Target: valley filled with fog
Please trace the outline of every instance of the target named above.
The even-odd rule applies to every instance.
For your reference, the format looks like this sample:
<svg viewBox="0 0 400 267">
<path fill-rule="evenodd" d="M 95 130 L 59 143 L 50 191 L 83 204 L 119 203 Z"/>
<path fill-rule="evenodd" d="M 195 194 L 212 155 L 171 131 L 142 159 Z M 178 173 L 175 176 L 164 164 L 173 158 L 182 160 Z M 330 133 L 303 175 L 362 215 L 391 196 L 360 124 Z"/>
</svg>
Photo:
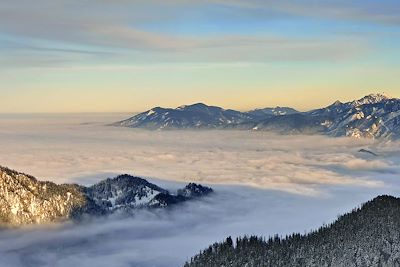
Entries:
<svg viewBox="0 0 400 267">
<path fill-rule="evenodd" d="M 48 180 L 58 183 L 72 182 L 89 185 L 108 177 L 123 173 L 138 175 L 166 188 L 174 190 L 191 181 L 210 186 L 215 190 L 214 194 L 203 199 L 179 205 L 167 210 L 139 211 L 132 217 L 114 216 L 86 221 L 79 224 L 69 223 L 0 231 L 0 257 L 5 265 L 15 266 L 111 266 L 179 266 L 212 243 L 230 236 L 255 234 L 265 236 L 309 231 L 334 220 L 337 216 L 380 194 L 398 195 L 400 184 L 398 180 L 399 167 L 400 143 L 393 141 L 376 141 L 367 139 L 333 138 L 324 136 L 276 135 L 270 133 L 229 130 L 171 131 L 153 131 L 105 126 L 128 116 L 125 114 L 95 114 L 51 115 L 38 114 L 34 115 L 0 115 L 0 165 L 33 175 L 41 180 Z M 359 152 L 362 148 L 377 154 Z"/>
</svg>

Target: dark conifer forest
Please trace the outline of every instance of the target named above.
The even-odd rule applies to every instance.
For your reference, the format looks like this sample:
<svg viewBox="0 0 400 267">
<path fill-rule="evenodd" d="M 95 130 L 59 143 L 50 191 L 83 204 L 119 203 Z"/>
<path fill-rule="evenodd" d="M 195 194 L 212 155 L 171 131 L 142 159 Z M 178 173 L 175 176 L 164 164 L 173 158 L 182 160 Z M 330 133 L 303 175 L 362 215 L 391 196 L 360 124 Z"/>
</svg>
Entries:
<svg viewBox="0 0 400 267">
<path fill-rule="evenodd" d="M 215 243 L 187 262 L 183 267 L 249 267 L 272 266 L 390 266 L 400 266 L 400 199 L 385 195 L 377 197 L 348 213 L 339 217 L 334 223 L 322 226 L 317 230 L 307 234 L 294 234 L 284 237 L 277 236 L 266 239 L 255 236 L 237 238 L 234 242 L 230 236 L 223 243 Z"/>
</svg>

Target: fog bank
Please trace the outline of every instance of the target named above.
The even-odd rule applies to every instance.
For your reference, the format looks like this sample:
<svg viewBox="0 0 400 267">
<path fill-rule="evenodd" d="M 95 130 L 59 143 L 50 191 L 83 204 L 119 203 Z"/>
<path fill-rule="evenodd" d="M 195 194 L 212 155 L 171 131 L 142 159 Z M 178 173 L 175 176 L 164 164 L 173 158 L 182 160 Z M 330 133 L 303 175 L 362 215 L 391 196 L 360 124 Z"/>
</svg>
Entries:
<svg viewBox="0 0 400 267">
<path fill-rule="evenodd" d="M 92 184 L 102 179 L 124 173 L 140 175 L 163 187 L 173 190 L 190 181 L 199 182 L 214 188 L 216 194 L 201 200 L 186 203 L 167 210 L 139 211 L 132 217 L 115 216 L 93 220 L 78 224 L 70 223 L 13 230 L 0 230 L 0 256 L 2 266 L 31 267 L 109 266 L 122 267 L 162 267 L 181 266 L 187 259 L 214 242 L 233 236 L 254 234 L 264 236 L 309 231 L 333 220 L 339 215 L 380 194 L 398 194 L 400 185 L 398 180 L 399 166 L 399 142 L 392 142 L 318 136 L 281 136 L 260 132 L 236 131 L 149 131 L 103 126 L 108 123 L 124 118 L 128 114 L 99 114 L 43 115 L 0 115 L 0 164 L 54 182 L 77 182 L 83 184 Z M 368 149 L 378 154 L 360 153 L 359 149 Z"/>
<path fill-rule="evenodd" d="M 276 190 L 305 195 L 319 195 L 324 193 L 323 186 L 336 185 L 350 185 L 372 187 L 383 187 L 383 181 L 373 172 L 398 172 L 397 166 L 393 161 L 397 154 L 398 143 L 386 143 L 346 138 L 331 138 L 323 136 L 281 136 L 260 132 L 238 131 L 152 131 L 104 126 L 106 124 L 128 116 L 124 114 L 77 114 L 75 115 L 4 115 L 0 116 L 0 164 L 41 178 L 59 182 L 69 182 L 78 177 L 100 173 L 118 173 L 125 172 L 150 177 L 155 177 L 167 180 L 192 181 L 215 184 L 236 184 Z M 372 149 L 381 156 L 375 157 L 357 151 L 362 148 Z M 94 181 L 82 181 L 89 184 Z"/>
</svg>

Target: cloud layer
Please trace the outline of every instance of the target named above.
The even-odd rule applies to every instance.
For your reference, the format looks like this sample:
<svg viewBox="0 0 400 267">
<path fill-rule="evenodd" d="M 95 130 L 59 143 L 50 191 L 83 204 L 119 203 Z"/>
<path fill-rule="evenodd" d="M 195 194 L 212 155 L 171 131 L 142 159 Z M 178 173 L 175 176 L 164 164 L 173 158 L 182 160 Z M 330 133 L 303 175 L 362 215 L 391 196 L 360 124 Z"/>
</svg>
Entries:
<svg viewBox="0 0 400 267">
<path fill-rule="evenodd" d="M 177 131 L 155 132 L 103 126 L 107 123 L 123 118 L 126 114 L 79 114 L 75 115 L 0 115 L 0 164 L 56 182 L 75 182 L 91 184 L 108 176 L 112 177 L 123 172 L 160 178 L 165 180 L 150 178 L 154 183 L 173 191 L 190 181 L 210 184 L 215 190 L 215 194 L 202 200 L 189 202 L 171 209 L 154 211 L 139 211 L 132 217 L 117 215 L 106 218 L 89 220 L 79 224 L 69 223 L 0 231 L 0 253 L 1 263 L 6 266 L 25 267 L 111 266 L 120 267 L 138 266 L 143 267 L 163 267 L 180 266 L 192 256 L 212 243 L 230 236 L 257 234 L 264 236 L 309 231 L 334 220 L 337 215 L 347 211 L 379 194 L 396 194 L 400 189 L 398 181 L 399 143 L 314 136 L 277 136 L 259 132 L 235 131 Z M 357 152 L 361 148 L 368 148 L 379 154 L 379 157 Z"/>
<path fill-rule="evenodd" d="M 131 217 L 126 218 L 122 216 L 89 221 L 84 223 L 37 227 L 19 230 L 0 231 L 0 256 L 5 266 L 24 267 L 58 267 L 79 266 L 86 267 L 95 266 L 104 267 L 108 266 L 123 267 L 135 266 L 146 267 L 161 267 L 182 266 L 184 262 L 204 248 L 216 241 L 222 240 L 228 236 L 249 235 L 254 234 L 268 236 L 275 234 L 285 235 L 290 233 L 307 231 L 334 220 L 336 215 L 345 212 L 374 196 L 380 191 L 372 190 L 361 190 L 356 188 L 350 193 L 338 188 L 333 198 L 314 199 L 305 197 L 243 187 L 216 186 L 214 196 L 201 201 L 188 203 L 171 210 L 163 210 L 151 212 L 142 211 Z M 177 186 L 169 183 L 169 187 Z"/>
<path fill-rule="evenodd" d="M 95 117 L 79 117 L 57 116 L 24 118 L 21 114 L 21 120 L 5 118 L 1 121 L 0 142 L 2 149 L 0 156 L 0 164 L 32 174 L 40 178 L 63 182 L 71 181 L 74 177 L 81 182 L 90 183 L 95 181 L 85 181 L 82 177 L 96 173 L 117 173 L 126 172 L 149 177 L 155 177 L 169 180 L 188 181 L 216 184 L 237 184 L 314 196 L 324 193 L 324 186 L 335 185 L 349 185 L 365 187 L 380 187 L 385 184 L 376 177 L 370 178 L 366 175 L 359 175 L 364 172 L 383 171 L 396 171 L 391 158 L 366 156 L 357 151 L 362 148 L 369 148 L 384 153 L 391 146 L 367 140 L 356 140 L 345 138 L 331 138 L 320 136 L 278 136 L 260 132 L 236 131 L 148 131 L 104 126 L 104 124 L 120 119 L 126 115 L 109 118 Z"/>
</svg>

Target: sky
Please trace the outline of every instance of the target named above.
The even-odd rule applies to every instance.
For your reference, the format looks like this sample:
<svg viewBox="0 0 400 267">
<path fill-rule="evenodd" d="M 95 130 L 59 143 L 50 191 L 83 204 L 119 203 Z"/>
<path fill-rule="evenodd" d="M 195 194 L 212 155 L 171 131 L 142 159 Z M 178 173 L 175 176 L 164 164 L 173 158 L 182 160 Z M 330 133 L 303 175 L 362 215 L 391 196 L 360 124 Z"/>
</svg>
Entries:
<svg viewBox="0 0 400 267">
<path fill-rule="evenodd" d="M 273 106 L 290 106 L 303 111 L 330 104 L 336 100 L 349 101 L 370 93 L 384 92 L 394 97 L 400 97 L 399 79 L 400 69 L 400 4 L 395 0 L 330 0 L 326 1 L 306 0 L 231 0 L 172 0 L 168 1 L 104 0 L 58 0 L 5 0 L 0 2 L 0 113 L 39 112 L 138 112 L 156 106 L 174 107 L 198 102 L 241 110 Z"/>
</svg>

